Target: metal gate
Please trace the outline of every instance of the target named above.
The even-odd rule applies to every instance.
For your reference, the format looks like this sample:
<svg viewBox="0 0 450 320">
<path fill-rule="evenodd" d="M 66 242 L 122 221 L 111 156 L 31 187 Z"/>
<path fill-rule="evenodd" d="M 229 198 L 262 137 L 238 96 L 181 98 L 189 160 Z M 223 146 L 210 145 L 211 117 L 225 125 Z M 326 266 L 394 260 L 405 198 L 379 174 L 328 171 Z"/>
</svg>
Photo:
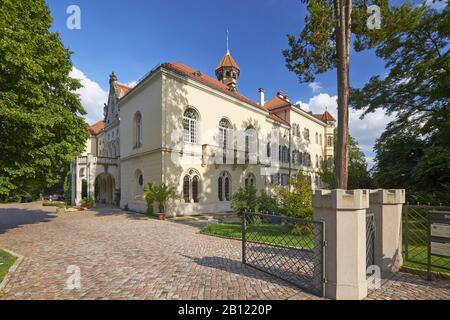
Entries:
<svg viewBox="0 0 450 320">
<path fill-rule="evenodd" d="M 282 216 L 251 213 L 245 213 L 242 218 L 242 259 L 243 263 L 282 279 L 314 294 L 321 296 L 325 296 L 325 260 L 324 249 L 326 245 L 325 238 L 325 223 L 321 221 L 314 221 Z"/>
<path fill-rule="evenodd" d="M 374 213 L 367 210 L 366 217 L 366 271 L 369 266 L 375 265 L 375 238 L 376 230 L 375 217 Z"/>
</svg>

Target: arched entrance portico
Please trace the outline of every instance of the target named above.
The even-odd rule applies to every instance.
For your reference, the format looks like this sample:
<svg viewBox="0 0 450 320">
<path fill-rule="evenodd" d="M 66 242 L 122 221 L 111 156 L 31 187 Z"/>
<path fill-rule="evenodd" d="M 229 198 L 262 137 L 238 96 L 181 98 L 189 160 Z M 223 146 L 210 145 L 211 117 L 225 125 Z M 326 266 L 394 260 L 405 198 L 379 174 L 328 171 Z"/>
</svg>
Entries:
<svg viewBox="0 0 450 320">
<path fill-rule="evenodd" d="M 115 184 L 115 179 L 111 174 L 107 173 L 102 173 L 96 177 L 95 184 L 95 199 L 97 203 L 108 204 L 114 204 Z"/>
</svg>

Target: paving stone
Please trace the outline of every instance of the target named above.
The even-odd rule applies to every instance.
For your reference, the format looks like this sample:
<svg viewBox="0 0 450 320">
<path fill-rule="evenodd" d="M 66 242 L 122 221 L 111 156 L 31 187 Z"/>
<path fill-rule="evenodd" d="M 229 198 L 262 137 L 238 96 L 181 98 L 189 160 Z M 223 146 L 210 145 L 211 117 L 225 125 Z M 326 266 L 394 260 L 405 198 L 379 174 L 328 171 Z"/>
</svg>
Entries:
<svg viewBox="0 0 450 320">
<path fill-rule="evenodd" d="M 59 216 L 54 214 L 55 208 L 43 207 L 37 203 L 0 205 L 0 247 L 7 248 L 24 256 L 24 260 L 9 282 L 1 299 L 265 299 L 296 299 L 301 300 L 318 298 L 276 278 L 241 264 L 241 245 L 239 241 L 200 235 L 198 227 L 178 222 L 163 221 L 143 219 L 140 215 L 127 213 L 116 209 L 101 208 L 96 211 L 67 213 Z M 369 294 L 368 299 L 450 299 L 450 282 L 441 280 L 429 282 L 417 275 L 399 273 L 384 279 L 382 288 Z M 77 265 L 81 271 L 81 290 L 68 290 L 65 285 L 70 274 L 66 272 L 70 265 Z"/>
</svg>

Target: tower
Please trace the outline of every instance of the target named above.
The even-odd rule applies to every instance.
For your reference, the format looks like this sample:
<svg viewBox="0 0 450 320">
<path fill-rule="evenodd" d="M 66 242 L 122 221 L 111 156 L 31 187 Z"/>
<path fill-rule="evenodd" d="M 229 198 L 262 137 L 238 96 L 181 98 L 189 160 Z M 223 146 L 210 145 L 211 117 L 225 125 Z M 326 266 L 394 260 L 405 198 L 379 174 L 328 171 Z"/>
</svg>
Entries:
<svg viewBox="0 0 450 320">
<path fill-rule="evenodd" d="M 217 67 L 215 71 L 216 76 L 218 80 L 227 85 L 230 91 L 237 91 L 237 81 L 240 74 L 240 69 L 239 67 L 231 55 L 229 50 L 228 43 L 228 30 L 227 32 L 227 50 L 225 55 Z"/>
</svg>

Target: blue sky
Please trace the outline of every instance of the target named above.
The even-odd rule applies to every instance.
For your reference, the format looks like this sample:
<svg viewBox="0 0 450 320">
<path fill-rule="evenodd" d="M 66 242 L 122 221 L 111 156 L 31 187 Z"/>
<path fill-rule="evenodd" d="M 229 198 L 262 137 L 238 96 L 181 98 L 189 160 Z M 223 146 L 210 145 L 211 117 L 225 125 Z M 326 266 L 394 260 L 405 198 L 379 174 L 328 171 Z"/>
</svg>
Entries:
<svg viewBox="0 0 450 320">
<path fill-rule="evenodd" d="M 108 86 L 108 76 L 114 69 L 121 83 L 133 83 L 159 63 L 169 61 L 180 61 L 213 76 L 215 67 L 226 51 L 226 28 L 230 33 L 230 50 L 241 69 L 239 92 L 256 101 L 258 87 L 265 87 L 267 97 L 274 96 L 277 90 L 283 90 L 295 101 L 302 101 L 304 107 L 315 112 L 321 112 L 327 107 L 335 114 L 336 79 L 334 70 L 317 77 L 315 84 L 299 84 L 296 75 L 287 70 L 281 51 L 287 47 L 286 34 L 293 33 L 298 34 L 302 27 L 306 9 L 299 0 L 142 0 L 47 0 L 54 20 L 52 30 L 59 32 L 66 47 L 73 51 L 74 76 L 80 78 L 85 86 L 80 92 L 83 103 L 88 112 L 87 120 L 91 122 L 100 120 Z M 364 120 L 358 120 L 359 113 L 351 112 L 351 133 L 360 143 L 368 158 L 373 156 L 371 149 L 375 140 L 382 131 L 389 120 L 381 111 Z M 361 87 L 372 75 L 385 73 L 383 62 L 371 52 L 351 53 L 351 85 Z M 70 30 L 66 27 L 67 7 L 75 4 L 81 8 L 81 30 Z"/>
</svg>

